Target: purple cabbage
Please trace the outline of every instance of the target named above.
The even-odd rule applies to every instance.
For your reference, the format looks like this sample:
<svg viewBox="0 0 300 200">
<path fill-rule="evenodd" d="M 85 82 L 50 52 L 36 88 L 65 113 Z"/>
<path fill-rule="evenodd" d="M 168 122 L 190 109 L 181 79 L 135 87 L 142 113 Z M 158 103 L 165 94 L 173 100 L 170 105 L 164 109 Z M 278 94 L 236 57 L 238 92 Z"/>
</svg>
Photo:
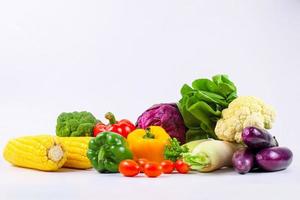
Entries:
<svg viewBox="0 0 300 200">
<path fill-rule="evenodd" d="M 162 103 L 160 104 L 156 104 L 151 107 L 148 109 L 140 116 L 138 118 L 136 125 L 138 128 L 142 128 L 144 129 L 150 126 L 159 126 L 163 127 L 166 131 L 172 138 L 176 138 L 181 144 L 185 144 L 185 139 L 186 127 L 185 127 L 183 119 L 179 110 L 176 104 L 174 103 Z"/>
</svg>

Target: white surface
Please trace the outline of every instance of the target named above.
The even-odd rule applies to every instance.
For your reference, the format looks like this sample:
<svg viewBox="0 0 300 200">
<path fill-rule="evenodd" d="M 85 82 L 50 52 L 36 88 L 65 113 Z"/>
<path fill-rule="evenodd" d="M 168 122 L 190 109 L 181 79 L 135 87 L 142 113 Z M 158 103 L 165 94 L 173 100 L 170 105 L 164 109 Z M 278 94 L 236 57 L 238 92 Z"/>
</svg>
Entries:
<svg viewBox="0 0 300 200">
<path fill-rule="evenodd" d="M 166 176 L 158 179 L 139 178 L 135 179 L 122 178 L 118 175 L 100 175 L 93 171 L 70 171 L 58 173 L 46 173 L 12 167 L 0 158 L 0 199 L 54 199 L 59 196 L 63 199 L 83 199 L 94 194 L 96 199 L 134 199 L 160 197 L 176 199 L 203 199 L 220 198 L 225 199 L 238 198 L 253 199 L 252 196 L 295 199 L 297 194 L 294 188 L 299 188 L 299 132 L 298 134 L 300 93 L 299 86 L 300 46 L 300 2 L 296 0 L 257 0 L 247 1 L 185 0 L 154 0 L 150 1 L 132 0 L 92 1 L 66 0 L 43 1 L 33 0 L 13 0 L 0 2 L 0 149 L 9 138 L 29 134 L 54 133 L 56 116 L 62 111 L 85 110 L 92 111 L 99 119 L 107 111 L 113 111 L 121 118 L 127 117 L 134 121 L 141 112 L 154 103 L 178 101 L 180 97 L 179 90 L 183 83 L 191 83 L 195 78 L 212 76 L 217 73 L 227 73 L 236 84 L 240 95 L 257 95 L 277 109 L 278 117 L 272 133 L 277 137 L 281 145 L 290 147 L 295 155 L 294 162 L 288 170 L 276 173 L 252 174 L 241 176 L 230 171 L 207 174 L 183 175 Z"/>
<path fill-rule="evenodd" d="M 292 167 L 285 171 L 273 173 L 253 173 L 245 175 L 240 175 L 230 170 L 223 170 L 213 173 L 199 173 L 184 175 L 176 174 L 159 176 L 159 178 L 146 178 L 142 175 L 134 178 L 127 178 L 123 177 L 119 174 L 100 174 L 93 170 L 87 171 L 67 170 L 63 170 L 53 173 L 28 170 L 6 166 L 0 169 L 6 173 L 1 173 L 1 178 L 5 178 L 5 183 L 0 184 L 2 189 L 0 195 L 1 199 L 65 199 L 141 199 L 145 200 L 162 199 L 184 199 L 195 200 L 202 199 L 206 200 L 213 199 L 273 199 L 278 200 L 287 199 L 297 199 L 297 190 L 299 190 L 299 164 L 294 163 Z"/>
</svg>

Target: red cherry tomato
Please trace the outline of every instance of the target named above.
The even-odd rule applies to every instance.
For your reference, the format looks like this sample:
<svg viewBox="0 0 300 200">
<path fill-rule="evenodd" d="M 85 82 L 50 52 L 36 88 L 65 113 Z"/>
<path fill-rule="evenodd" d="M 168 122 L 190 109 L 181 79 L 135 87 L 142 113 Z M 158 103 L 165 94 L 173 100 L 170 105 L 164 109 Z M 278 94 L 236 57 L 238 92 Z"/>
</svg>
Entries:
<svg viewBox="0 0 300 200">
<path fill-rule="evenodd" d="M 171 174 L 173 172 L 174 168 L 174 163 L 170 160 L 165 160 L 161 162 L 161 165 L 163 173 L 167 174 Z"/>
<path fill-rule="evenodd" d="M 177 160 L 175 163 L 175 167 L 178 172 L 182 174 L 184 174 L 188 173 L 190 169 L 189 165 L 184 162 L 181 160 Z"/>
<path fill-rule="evenodd" d="M 159 163 L 155 162 L 149 162 L 145 164 L 144 168 L 144 172 L 147 176 L 152 178 L 160 176 L 162 172 L 162 168 Z"/>
<path fill-rule="evenodd" d="M 143 172 L 144 172 L 144 168 L 146 163 L 148 163 L 148 160 L 143 158 L 141 158 L 137 160 L 137 164 L 138 163 L 140 167 L 140 171 Z"/>
<path fill-rule="evenodd" d="M 135 176 L 140 173 L 140 168 L 138 164 L 135 161 L 131 160 L 123 160 L 119 165 L 119 172 L 123 174 L 124 176 L 131 177 Z"/>
</svg>

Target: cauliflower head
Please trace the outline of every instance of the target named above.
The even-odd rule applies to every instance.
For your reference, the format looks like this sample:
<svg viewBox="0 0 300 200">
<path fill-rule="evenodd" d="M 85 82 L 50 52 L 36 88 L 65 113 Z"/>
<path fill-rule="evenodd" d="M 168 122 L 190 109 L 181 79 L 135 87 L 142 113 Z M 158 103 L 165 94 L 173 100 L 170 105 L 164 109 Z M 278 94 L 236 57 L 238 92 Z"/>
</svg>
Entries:
<svg viewBox="0 0 300 200">
<path fill-rule="evenodd" d="M 245 127 L 252 126 L 265 129 L 271 129 L 276 115 L 274 108 L 269 105 L 265 104 L 262 100 L 256 97 L 250 96 L 241 96 L 232 101 L 227 108 L 222 111 L 222 118 L 218 120 L 215 128 L 215 132 L 218 138 L 226 141 L 233 142 L 242 143 L 242 137 L 241 139 L 242 132 Z"/>
</svg>

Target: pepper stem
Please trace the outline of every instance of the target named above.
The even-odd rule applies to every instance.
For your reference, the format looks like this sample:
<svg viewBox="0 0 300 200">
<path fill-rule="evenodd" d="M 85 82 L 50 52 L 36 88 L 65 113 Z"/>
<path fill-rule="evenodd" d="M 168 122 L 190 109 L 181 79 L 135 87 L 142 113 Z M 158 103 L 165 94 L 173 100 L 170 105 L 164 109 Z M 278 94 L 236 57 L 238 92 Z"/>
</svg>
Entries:
<svg viewBox="0 0 300 200">
<path fill-rule="evenodd" d="M 102 146 L 99 151 L 98 154 L 98 161 L 103 160 L 103 159 L 105 155 L 105 150 L 103 146 Z"/>
<path fill-rule="evenodd" d="M 274 145 L 277 146 L 279 146 L 279 144 L 276 138 L 275 137 L 274 135 L 273 137 Z"/>
<path fill-rule="evenodd" d="M 146 134 L 142 137 L 145 139 L 154 139 L 155 137 L 156 136 L 152 133 L 151 132 L 150 128 L 146 128 L 148 129 L 145 129 Z"/>
<path fill-rule="evenodd" d="M 110 125 L 116 124 L 117 122 L 115 117 L 113 113 L 109 112 L 108 112 L 105 114 L 105 118 L 109 120 Z"/>
</svg>

